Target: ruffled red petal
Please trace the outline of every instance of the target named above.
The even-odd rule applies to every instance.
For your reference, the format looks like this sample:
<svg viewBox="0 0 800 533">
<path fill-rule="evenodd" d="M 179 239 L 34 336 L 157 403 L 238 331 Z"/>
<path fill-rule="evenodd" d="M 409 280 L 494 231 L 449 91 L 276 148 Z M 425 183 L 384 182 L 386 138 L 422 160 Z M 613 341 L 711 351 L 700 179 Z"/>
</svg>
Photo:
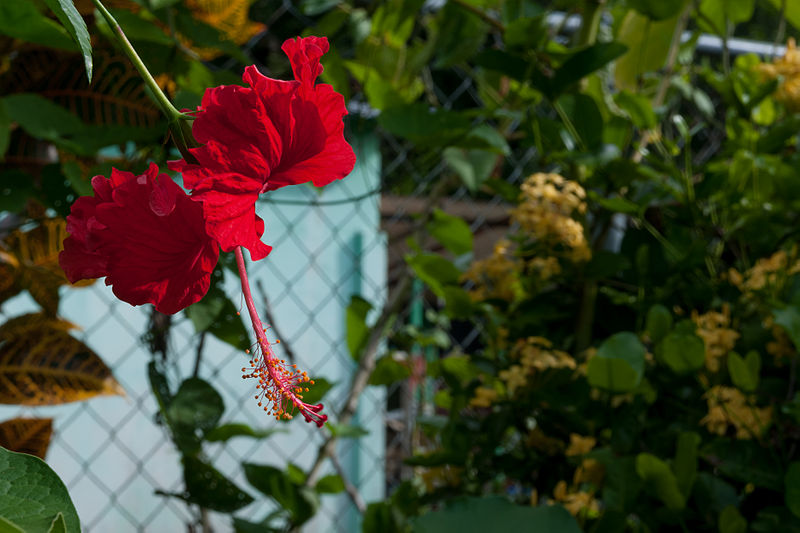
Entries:
<svg viewBox="0 0 800 533">
<path fill-rule="evenodd" d="M 193 123 L 193 135 L 203 146 L 190 150 L 199 163 L 191 164 L 184 161 L 170 162 L 170 168 L 183 174 L 185 186 L 192 189 L 192 197 L 202 202 L 208 231 L 227 252 L 237 246 L 248 247 L 254 260 L 267 255 L 269 247 L 261 243 L 254 208 L 258 194 L 286 186 L 310 182 L 319 187 L 350 174 L 356 161 L 353 151 L 344 138 L 343 118 L 347 113 L 343 97 L 326 84 L 314 84 L 323 69 L 319 59 L 330 49 L 325 37 L 306 37 L 286 41 L 282 48 L 289 58 L 296 79 L 292 81 L 275 80 L 262 75 L 254 66 L 247 67 L 242 78 L 250 87 L 222 86 L 206 90 L 198 116 Z"/>
<path fill-rule="evenodd" d="M 58 259 L 70 281 L 104 276 L 118 298 L 134 305 L 153 303 L 160 312 L 172 314 L 200 300 L 208 291 L 211 275 L 219 255 L 219 246 L 205 231 L 202 206 L 192 200 L 165 174 L 158 174 L 158 167 L 152 163 L 146 173 L 140 176 L 114 170 L 109 180 L 99 176 L 92 180 L 95 197 L 84 197 L 75 202 L 67 222 L 70 234 Z"/>
</svg>

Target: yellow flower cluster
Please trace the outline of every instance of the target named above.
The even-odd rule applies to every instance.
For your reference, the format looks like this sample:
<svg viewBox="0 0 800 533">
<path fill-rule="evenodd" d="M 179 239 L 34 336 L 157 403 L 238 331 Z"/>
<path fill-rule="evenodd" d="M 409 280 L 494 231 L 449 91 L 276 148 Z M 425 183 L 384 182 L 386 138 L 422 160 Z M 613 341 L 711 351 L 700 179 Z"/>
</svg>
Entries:
<svg viewBox="0 0 800 533">
<path fill-rule="evenodd" d="M 774 323 L 771 316 L 765 322 L 765 326 L 769 328 L 775 340 L 767 342 L 766 347 L 766 351 L 774 357 L 776 366 L 781 366 L 786 360 L 790 360 L 797 355 L 795 348 L 788 335 L 783 327 Z"/>
<path fill-rule="evenodd" d="M 570 443 L 565 452 L 565 456 L 573 456 L 584 455 L 593 449 L 596 444 L 596 438 L 589 436 L 585 437 L 574 433 L 570 434 Z"/>
<path fill-rule="evenodd" d="M 758 69 L 770 78 L 774 79 L 780 76 L 782 80 L 775 94 L 775 98 L 791 111 L 800 111 L 800 50 L 797 49 L 794 38 L 790 38 L 787 43 L 787 48 L 784 56 L 776 60 L 771 64 L 761 64 Z"/>
<path fill-rule="evenodd" d="M 509 395 L 513 395 L 517 389 L 526 385 L 529 377 L 538 371 L 554 368 L 565 368 L 576 369 L 575 359 L 566 352 L 552 349 L 552 343 L 546 338 L 532 336 L 527 338 L 518 340 L 512 349 L 511 356 L 519 362 L 500 372 L 498 377 L 505 382 Z"/>
<path fill-rule="evenodd" d="M 800 261 L 795 259 L 796 250 L 792 249 L 791 257 L 783 250 L 778 251 L 768 258 L 760 258 L 755 265 L 742 274 L 732 268 L 728 271 L 727 279 L 743 293 L 759 291 L 765 288 L 774 288 L 789 275 L 800 273 Z"/>
<path fill-rule="evenodd" d="M 475 396 L 470 401 L 470 406 L 475 407 L 490 407 L 494 401 L 498 398 L 498 392 L 493 388 L 478 386 L 475 391 Z"/>
<path fill-rule="evenodd" d="M 420 473 L 420 477 L 428 492 L 445 487 L 458 487 L 461 483 L 461 474 L 464 468 L 448 465 L 443 466 L 422 468 Z"/>
<path fill-rule="evenodd" d="M 508 301 L 513 301 L 522 295 L 523 291 L 519 279 L 519 275 L 522 268 L 522 262 L 514 257 L 510 249 L 511 243 L 505 239 L 495 243 L 493 254 L 486 259 L 473 262 L 463 275 L 461 280 L 474 282 L 475 286 L 470 292 L 471 298 L 477 301 L 492 298 L 502 299 Z"/>
<path fill-rule="evenodd" d="M 723 304 L 722 312 L 710 311 L 701 315 L 692 310 L 691 319 L 697 326 L 697 335 L 702 338 L 705 344 L 705 367 L 712 372 L 720 371 L 721 359 L 731 351 L 740 335 L 734 330 L 729 328 L 731 319 L 730 314 L 730 308 L 728 304 Z"/>
<path fill-rule="evenodd" d="M 590 259 L 591 253 L 581 223 L 571 217 L 586 213 L 585 191 L 577 182 L 569 180 L 558 174 L 550 173 L 537 173 L 528 177 L 521 186 L 522 202 L 511 213 L 512 220 L 520 224 L 523 229 L 529 232 L 538 240 L 561 244 L 568 249 L 568 258 L 576 262 Z"/>
<path fill-rule="evenodd" d="M 600 508 L 599 502 L 594 497 L 592 493 L 568 488 L 566 481 L 561 480 L 557 483 L 553 492 L 553 499 L 563 505 L 565 509 L 574 516 L 585 513 L 591 516 L 595 516 L 599 514 Z"/>
<path fill-rule="evenodd" d="M 748 439 L 760 437 L 769 425 L 772 417 L 772 407 L 759 408 L 748 405 L 747 399 L 737 388 L 721 386 L 713 386 L 704 396 L 708 406 L 708 414 L 699 422 L 712 433 L 724 435 L 730 425 L 736 430 L 736 439 Z"/>
<path fill-rule="evenodd" d="M 526 445 L 546 455 L 555 455 L 561 452 L 564 448 L 564 442 L 556 438 L 548 436 L 538 426 L 528 432 L 526 440 Z"/>
</svg>

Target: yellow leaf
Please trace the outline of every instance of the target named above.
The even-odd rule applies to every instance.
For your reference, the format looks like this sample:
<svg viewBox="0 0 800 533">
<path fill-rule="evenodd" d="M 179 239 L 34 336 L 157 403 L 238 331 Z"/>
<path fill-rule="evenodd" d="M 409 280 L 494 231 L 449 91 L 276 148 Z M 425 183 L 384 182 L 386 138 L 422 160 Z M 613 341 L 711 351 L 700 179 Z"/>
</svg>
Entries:
<svg viewBox="0 0 800 533">
<path fill-rule="evenodd" d="M 49 445 L 52 433 L 52 419 L 16 418 L 0 423 L 0 446 L 12 451 L 29 454 L 44 459 Z"/>
<path fill-rule="evenodd" d="M 124 394 L 124 390 L 113 377 L 110 370 L 95 352 L 67 332 L 76 326 L 66 321 L 40 313 L 25 315 L 11 319 L 0 327 L 0 404 L 51 405 L 83 400 L 99 395 Z"/>
</svg>

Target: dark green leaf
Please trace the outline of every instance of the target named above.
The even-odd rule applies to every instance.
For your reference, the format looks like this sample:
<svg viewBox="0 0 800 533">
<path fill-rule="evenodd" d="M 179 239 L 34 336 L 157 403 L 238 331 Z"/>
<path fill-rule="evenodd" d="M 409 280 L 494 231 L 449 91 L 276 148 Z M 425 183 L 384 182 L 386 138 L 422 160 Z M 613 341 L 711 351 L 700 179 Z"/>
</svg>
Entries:
<svg viewBox="0 0 800 533">
<path fill-rule="evenodd" d="M 40 13 L 36 6 L 35 2 L 19 0 L 21 1 L 0 1 L 0 33 L 17 39 L 50 47 L 72 51 L 79 49 L 76 45 L 66 32 L 59 24 Z"/>
<path fill-rule="evenodd" d="M 292 524 L 298 526 L 310 519 L 316 511 L 319 505 L 318 497 L 312 490 L 298 486 L 291 481 L 285 472 L 272 466 L 244 463 L 244 469 L 245 475 L 252 486 L 273 499 L 290 514 Z"/>
<path fill-rule="evenodd" d="M 92 48 L 91 41 L 85 21 L 74 5 L 72 0 L 45 0 L 48 6 L 52 10 L 71 37 L 78 45 L 83 56 L 88 80 L 91 84 L 93 66 L 92 59 Z"/>
<path fill-rule="evenodd" d="M 783 309 L 774 309 L 773 314 L 776 323 L 784 328 L 789 337 L 792 341 L 796 349 L 800 349 L 800 314 L 796 307 L 787 307 Z"/>
<path fill-rule="evenodd" d="M 185 380 L 181 385 L 166 410 L 167 420 L 173 431 L 173 435 L 177 446 L 186 454 L 191 455 L 199 449 L 200 441 L 205 435 L 216 427 L 224 411 L 223 399 L 215 389 L 207 382 L 199 378 L 192 377 Z"/>
<path fill-rule="evenodd" d="M 372 308 L 372 306 L 369 302 L 357 295 L 353 295 L 349 304 L 345 312 L 346 337 L 348 349 L 352 357 L 357 360 L 361 356 L 361 352 L 367 339 L 369 332 L 369 327 L 366 322 L 367 315 Z"/>
<path fill-rule="evenodd" d="M 47 99 L 35 94 L 20 93 L 3 97 L 1 101 L 7 114 L 14 121 L 27 133 L 34 137 L 46 140 L 54 141 L 66 136 L 74 135 L 84 129 L 84 125 L 77 116 Z"/>
<path fill-rule="evenodd" d="M 59 512 L 54 519 L 47 533 L 66 533 L 67 529 L 66 525 L 66 521 L 63 514 Z"/>
<path fill-rule="evenodd" d="M 333 436 L 340 438 L 359 438 L 368 434 L 370 432 L 359 426 L 340 424 L 335 424 L 328 422 L 326 425 Z"/>
<path fill-rule="evenodd" d="M 313 385 L 306 383 L 306 387 L 310 389 L 303 393 L 303 401 L 309 404 L 316 404 L 320 403 L 329 390 L 335 386 L 335 383 L 330 382 L 324 378 L 315 378 Z"/>
<path fill-rule="evenodd" d="M 0 163 L 4 160 L 6 152 L 9 146 L 10 138 L 11 119 L 5 109 L 4 105 L 0 105 Z"/>
<path fill-rule="evenodd" d="M 472 192 L 476 192 L 480 187 L 491 175 L 497 163 L 498 158 L 497 154 L 483 150 L 467 150 L 455 147 L 449 147 L 444 149 L 443 154 L 444 159 L 453 171 L 458 174 L 465 186 Z"/>
<path fill-rule="evenodd" d="M 646 350 L 635 334 L 628 332 L 620 332 L 609 338 L 601 344 L 596 355 L 590 359 L 587 371 L 587 377 L 590 385 L 614 392 L 627 392 L 636 388 L 640 383 L 644 369 L 644 358 Z"/>
<path fill-rule="evenodd" d="M 628 4 L 635 10 L 653 20 L 659 21 L 677 16 L 685 4 L 685 0 L 628 0 Z"/>
<path fill-rule="evenodd" d="M 727 364 L 729 373 L 732 381 L 738 388 L 745 392 L 755 392 L 758 387 L 761 364 L 761 359 L 759 353 L 754 350 L 750 350 L 744 359 L 736 352 L 730 352 L 727 357 Z"/>
<path fill-rule="evenodd" d="M 675 460 L 673 465 L 678 486 L 685 498 L 689 497 L 697 474 L 698 452 L 698 447 L 701 441 L 700 437 L 697 433 L 691 432 L 681 432 L 678 437 L 676 448 Z"/>
<path fill-rule="evenodd" d="M 437 296 L 444 297 L 443 286 L 457 283 L 461 274 L 459 270 L 448 260 L 438 255 L 429 253 L 424 253 L 412 256 L 406 256 L 406 262 L 420 279 L 428 285 Z"/>
<path fill-rule="evenodd" d="M 435 51 L 436 55 L 435 68 L 445 68 L 461 62 L 467 59 L 480 49 L 485 40 L 488 29 L 488 25 L 477 16 L 454 3 L 448 2 L 438 14 L 436 21 L 437 31 Z"/>
<path fill-rule="evenodd" d="M 34 456 L 12 452 L 0 447 L 0 519 L 15 526 L 24 531 L 48 531 L 60 512 L 63 516 L 67 533 L 80 533 L 81 529 L 78 516 L 64 484 L 55 473 L 40 459 Z M 0 529 L 5 524 L 0 521 Z"/>
<path fill-rule="evenodd" d="M 314 487 L 315 490 L 319 493 L 328 493 L 333 494 L 341 492 L 345 490 L 345 483 L 339 475 L 328 475 L 319 479 Z"/>
<path fill-rule="evenodd" d="M 18 212 L 25 207 L 27 199 L 35 196 L 34 181 L 33 177 L 28 174 L 16 169 L 8 169 L 10 170 L 0 171 L 0 211 L 5 211 Z"/>
<path fill-rule="evenodd" d="M 370 376 L 369 383 L 371 385 L 385 386 L 405 379 L 410 376 L 410 370 L 407 364 L 395 360 L 390 354 L 377 360 L 375 368 Z"/>
<path fill-rule="evenodd" d="M 694 334 L 688 334 L 673 332 L 665 337 L 656 347 L 655 354 L 658 359 L 666 364 L 676 373 L 692 372 L 701 369 L 705 362 L 705 343 L 701 338 Z"/>
<path fill-rule="evenodd" d="M 204 508 L 226 513 L 231 513 L 253 502 L 253 498 L 226 478 L 215 468 L 196 457 L 184 456 L 182 460 L 184 471 L 184 480 L 187 493 L 186 501 L 196 504 Z"/>
<path fill-rule="evenodd" d="M 279 432 L 283 432 L 283 430 L 277 429 L 257 430 L 243 423 L 229 423 L 217 427 L 213 429 L 205 434 L 205 440 L 209 442 L 226 442 L 232 438 L 237 437 L 249 437 L 257 439 L 265 438 Z"/>
<path fill-rule="evenodd" d="M 677 479 L 666 463 L 654 455 L 647 453 L 640 453 L 636 459 L 636 470 L 638 475 L 644 482 L 646 487 L 651 493 L 662 501 L 670 510 L 677 511 L 683 509 L 685 505 L 685 497 L 680 490 Z"/>
<path fill-rule="evenodd" d="M 433 210 L 433 216 L 430 221 L 426 226 L 427 231 L 448 250 L 456 255 L 460 255 L 472 251 L 473 243 L 473 236 L 469 226 L 464 220 L 458 217 L 448 214 L 438 208 Z"/>
<path fill-rule="evenodd" d="M 800 517 L 800 462 L 795 461 L 790 464 L 787 470 L 784 478 L 785 494 L 785 501 L 786 505 L 789 509 L 796 517 Z"/>
<path fill-rule="evenodd" d="M 645 329 L 652 342 L 657 344 L 667 335 L 672 327 L 673 322 L 672 315 L 666 307 L 660 304 L 654 304 L 648 311 L 645 324 Z"/>
<path fill-rule="evenodd" d="M 369 504 L 364 515 L 362 533 L 406 533 L 407 529 L 404 526 L 404 516 L 389 502 L 384 501 L 380 502 L 374 502 Z"/>
<path fill-rule="evenodd" d="M 626 112 L 636 126 L 641 129 L 647 129 L 654 128 L 657 123 L 657 118 L 652 108 L 649 98 L 644 96 L 626 91 L 621 91 L 615 95 L 614 100 L 620 108 Z"/>
<path fill-rule="evenodd" d="M 448 145 L 459 139 L 466 138 L 471 128 L 470 119 L 462 113 L 443 109 L 431 110 L 427 104 L 415 103 L 407 105 L 390 108 L 383 111 L 378 119 L 380 125 L 393 134 L 406 138 L 414 142 L 439 146 Z"/>
<path fill-rule="evenodd" d="M 723 509 L 719 516 L 718 525 L 718 529 L 719 533 L 746 533 L 747 529 L 747 522 L 735 506 L 729 505 Z"/>
<path fill-rule="evenodd" d="M 616 42 L 605 42 L 592 45 L 574 54 L 558 68 L 550 83 L 551 97 L 559 94 L 571 85 L 579 81 L 624 54 L 629 49 L 626 45 Z"/>
<path fill-rule="evenodd" d="M 562 507 L 557 505 L 534 507 L 516 505 L 501 497 L 487 497 L 485 498 L 470 498 L 452 503 L 442 510 L 430 512 L 416 519 L 413 524 L 413 533 L 463 533 L 469 531 L 519 531 L 577 533 L 581 531 L 575 519 Z"/>
</svg>

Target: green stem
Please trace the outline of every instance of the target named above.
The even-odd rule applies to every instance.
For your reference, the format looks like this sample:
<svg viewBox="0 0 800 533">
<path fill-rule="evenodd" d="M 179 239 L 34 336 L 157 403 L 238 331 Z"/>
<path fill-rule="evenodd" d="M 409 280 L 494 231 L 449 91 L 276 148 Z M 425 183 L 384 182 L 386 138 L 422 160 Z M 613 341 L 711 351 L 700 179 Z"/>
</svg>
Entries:
<svg viewBox="0 0 800 533">
<path fill-rule="evenodd" d="M 174 123 L 185 117 L 182 113 L 174 107 L 158 85 L 137 53 L 117 22 L 111 14 L 99 0 L 93 0 L 93 3 L 109 25 L 117 38 L 124 51 L 142 77 L 145 83 L 152 92 L 162 110 L 171 124 Z"/>
<path fill-rule="evenodd" d="M 582 17 L 583 22 L 575 44 L 578 47 L 589 46 L 596 42 L 604 5 L 605 7 L 606 0 L 587 0 L 586 7 Z"/>
</svg>

